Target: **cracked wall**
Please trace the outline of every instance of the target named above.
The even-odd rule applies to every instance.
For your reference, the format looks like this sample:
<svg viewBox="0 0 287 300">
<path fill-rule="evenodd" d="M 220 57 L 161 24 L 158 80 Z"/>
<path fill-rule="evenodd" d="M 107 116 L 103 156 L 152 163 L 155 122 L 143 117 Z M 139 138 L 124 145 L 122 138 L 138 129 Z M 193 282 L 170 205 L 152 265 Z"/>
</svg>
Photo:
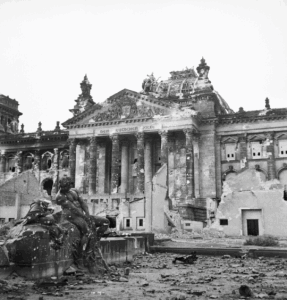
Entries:
<svg viewBox="0 0 287 300">
<path fill-rule="evenodd" d="M 210 227 L 223 231 L 226 235 L 233 236 L 248 235 L 248 229 L 247 220 L 258 220 L 259 235 L 268 234 L 279 236 L 287 236 L 286 228 L 287 226 L 287 202 L 283 198 L 283 187 L 278 180 L 264 181 L 262 174 L 254 169 L 248 169 L 234 176 L 227 177 L 223 185 L 223 192 L 220 204 L 217 210 L 215 222 Z M 228 225 L 222 225 L 222 220 L 227 220 Z"/>
</svg>

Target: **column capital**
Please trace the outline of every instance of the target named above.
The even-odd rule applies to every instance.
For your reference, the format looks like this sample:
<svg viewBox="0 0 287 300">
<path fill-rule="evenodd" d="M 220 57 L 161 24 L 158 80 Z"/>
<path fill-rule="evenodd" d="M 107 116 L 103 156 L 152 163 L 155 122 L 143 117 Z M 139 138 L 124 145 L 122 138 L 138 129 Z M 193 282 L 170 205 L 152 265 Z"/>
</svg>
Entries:
<svg viewBox="0 0 287 300">
<path fill-rule="evenodd" d="M 70 138 L 72 139 L 68 139 L 67 144 L 68 142 L 69 146 L 76 146 L 77 144 L 77 140 L 74 138 Z"/>
<path fill-rule="evenodd" d="M 275 136 L 275 132 L 267 132 L 265 133 L 266 139 L 273 140 Z"/>
<path fill-rule="evenodd" d="M 144 132 L 139 132 L 135 133 L 135 135 L 138 141 L 139 140 L 143 140 L 144 138 Z"/>
<path fill-rule="evenodd" d="M 163 138 L 167 138 L 168 136 L 168 131 L 166 130 L 162 130 L 158 131 L 159 135 Z"/>
<path fill-rule="evenodd" d="M 119 139 L 119 134 L 116 133 L 114 134 L 109 135 L 109 136 L 113 143 L 118 141 Z"/>
<path fill-rule="evenodd" d="M 97 141 L 97 137 L 95 136 L 91 136 L 93 137 L 89 137 L 88 140 L 90 144 L 91 145 L 95 145 Z"/>
</svg>

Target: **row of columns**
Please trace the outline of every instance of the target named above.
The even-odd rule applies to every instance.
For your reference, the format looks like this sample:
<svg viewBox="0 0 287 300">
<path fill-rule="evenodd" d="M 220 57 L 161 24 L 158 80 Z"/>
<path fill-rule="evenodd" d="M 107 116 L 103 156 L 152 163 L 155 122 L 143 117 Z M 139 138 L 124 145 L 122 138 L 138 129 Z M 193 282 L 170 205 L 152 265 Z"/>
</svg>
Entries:
<svg viewBox="0 0 287 300">
<path fill-rule="evenodd" d="M 129 159 L 128 150 L 128 141 L 125 140 L 121 141 L 121 153 L 120 150 L 119 134 L 114 134 L 110 136 L 112 142 L 111 167 L 111 193 L 113 194 L 118 192 L 119 175 L 121 175 L 121 181 L 120 193 L 126 193 L 128 186 L 128 163 Z M 144 193 L 145 182 L 150 182 L 152 179 L 152 139 L 144 139 L 144 132 L 135 133 L 137 140 L 137 178 L 136 193 Z M 187 199 L 191 199 L 195 197 L 194 177 L 194 164 L 193 141 L 193 137 L 194 131 L 191 129 L 185 129 L 184 131 L 186 138 L 186 171 L 187 193 Z M 88 173 L 89 179 L 89 194 L 96 194 L 97 176 L 97 137 L 93 136 L 90 140 L 89 157 L 90 155 L 90 165 Z M 75 182 L 76 158 L 76 149 L 77 143 L 76 139 L 71 139 L 69 142 L 69 161 L 70 175 L 73 182 Z M 159 133 L 161 137 L 161 165 L 168 164 L 168 131 L 160 131 Z M 121 174 L 119 174 L 120 172 L 119 160 L 121 160 Z"/>
</svg>

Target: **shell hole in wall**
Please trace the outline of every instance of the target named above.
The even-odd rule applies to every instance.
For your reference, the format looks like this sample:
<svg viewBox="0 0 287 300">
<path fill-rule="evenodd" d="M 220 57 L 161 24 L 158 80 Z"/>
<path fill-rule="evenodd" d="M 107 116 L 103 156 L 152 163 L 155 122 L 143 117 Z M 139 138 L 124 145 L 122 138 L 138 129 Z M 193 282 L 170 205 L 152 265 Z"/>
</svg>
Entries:
<svg viewBox="0 0 287 300">
<path fill-rule="evenodd" d="M 47 179 L 43 184 L 43 190 L 46 190 L 48 195 L 51 195 L 53 184 L 53 180 L 51 179 Z"/>
</svg>

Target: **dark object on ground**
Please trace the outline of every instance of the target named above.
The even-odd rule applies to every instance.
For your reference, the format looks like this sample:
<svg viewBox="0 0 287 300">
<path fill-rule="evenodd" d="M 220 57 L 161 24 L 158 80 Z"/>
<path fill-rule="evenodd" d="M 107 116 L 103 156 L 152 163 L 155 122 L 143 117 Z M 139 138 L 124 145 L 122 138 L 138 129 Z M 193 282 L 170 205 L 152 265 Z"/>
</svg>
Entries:
<svg viewBox="0 0 287 300">
<path fill-rule="evenodd" d="M 271 235 L 264 235 L 262 236 L 250 237 L 245 241 L 244 245 L 248 245 L 265 246 L 276 246 L 280 243 L 279 242 L 278 238 Z"/>
<path fill-rule="evenodd" d="M 54 286 L 56 287 L 60 286 L 64 286 L 68 284 L 68 279 L 66 278 L 62 278 L 58 280 L 51 280 L 53 279 L 49 280 L 49 279 L 40 280 L 34 284 L 38 287 L 41 288 L 42 288 Z"/>
<path fill-rule="evenodd" d="M 239 289 L 239 292 L 241 296 L 248 297 L 252 297 L 253 294 L 249 287 L 245 285 L 241 285 Z"/>
<path fill-rule="evenodd" d="M 194 264 L 194 262 L 199 258 L 196 255 L 196 251 L 194 251 L 190 254 L 192 255 L 190 255 L 179 257 L 175 257 L 173 261 L 173 262 L 175 265 L 176 261 L 180 261 L 184 263 L 185 264 Z"/>
</svg>

